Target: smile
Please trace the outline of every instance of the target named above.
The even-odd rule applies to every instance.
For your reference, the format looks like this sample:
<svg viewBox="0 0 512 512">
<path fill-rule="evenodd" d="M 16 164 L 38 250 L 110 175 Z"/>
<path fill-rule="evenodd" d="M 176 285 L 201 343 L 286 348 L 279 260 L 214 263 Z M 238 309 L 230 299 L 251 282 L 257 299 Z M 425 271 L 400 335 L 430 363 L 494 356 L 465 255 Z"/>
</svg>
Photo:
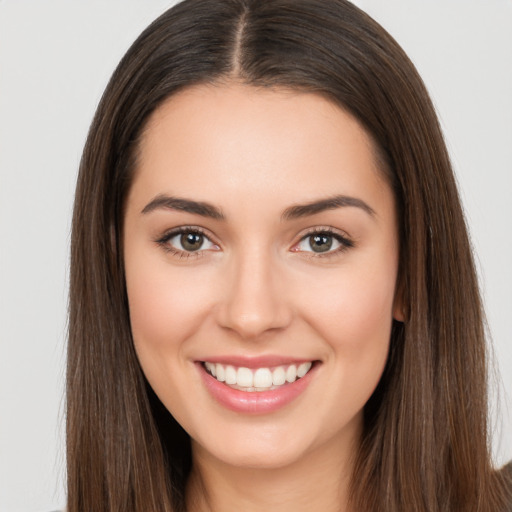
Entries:
<svg viewBox="0 0 512 512">
<path fill-rule="evenodd" d="M 229 364 L 210 361 L 196 362 L 202 380 L 211 397 L 221 406 L 235 412 L 245 414 L 267 414 L 277 411 L 291 403 L 304 394 L 310 383 L 321 367 L 320 361 L 300 361 L 278 365 L 270 361 L 262 361 L 257 364 L 253 361 L 245 366 L 242 361 L 239 367 L 234 360 Z"/>
<path fill-rule="evenodd" d="M 296 364 L 283 365 L 272 368 L 264 367 L 252 369 L 244 367 L 238 367 L 218 363 L 204 362 L 204 366 L 207 372 L 217 380 L 234 389 L 247 392 L 260 392 L 278 389 L 287 383 L 292 383 L 306 375 L 312 367 L 312 362 L 305 362 L 298 365 Z"/>
</svg>

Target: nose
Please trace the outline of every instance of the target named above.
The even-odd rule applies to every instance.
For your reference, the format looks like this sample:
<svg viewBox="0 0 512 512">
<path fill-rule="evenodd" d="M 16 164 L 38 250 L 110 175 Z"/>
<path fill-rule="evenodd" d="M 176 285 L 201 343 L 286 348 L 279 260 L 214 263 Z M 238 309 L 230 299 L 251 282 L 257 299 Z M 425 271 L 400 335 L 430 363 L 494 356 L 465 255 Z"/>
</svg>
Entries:
<svg viewBox="0 0 512 512">
<path fill-rule="evenodd" d="M 241 255 L 229 264 L 229 280 L 223 294 L 223 298 L 218 309 L 218 322 L 221 327 L 236 332 L 242 339 L 255 339 L 270 331 L 275 331 L 286 328 L 292 320 L 292 310 L 290 302 L 287 298 L 287 290 L 278 267 L 269 256 L 261 253 L 256 253 Z"/>
</svg>

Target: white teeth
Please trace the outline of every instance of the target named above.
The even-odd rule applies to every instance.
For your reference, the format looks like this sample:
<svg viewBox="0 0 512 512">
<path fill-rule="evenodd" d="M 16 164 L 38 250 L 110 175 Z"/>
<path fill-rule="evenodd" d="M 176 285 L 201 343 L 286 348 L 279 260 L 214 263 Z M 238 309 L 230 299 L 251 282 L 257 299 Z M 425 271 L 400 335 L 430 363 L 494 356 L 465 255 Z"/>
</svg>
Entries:
<svg viewBox="0 0 512 512">
<path fill-rule="evenodd" d="M 228 384 L 233 385 L 237 383 L 237 373 L 236 369 L 232 366 L 228 365 L 225 369 L 225 380 L 226 384 Z"/>
<path fill-rule="evenodd" d="M 278 386 L 283 385 L 286 381 L 286 373 L 283 367 L 277 367 L 272 373 L 272 384 Z"/>
<path fill-rule="evenodd" d="M 310 362 L 308 362 L 300 364 L 297 370 L 297 376 L 300 378 L 304 376 L 309 370 L 311 367 L 312 363 Z"/>
<path fill-rule="evenodd" d="M 305 376 L 312 367 L 312 362 L 301 363 L 298 367 L 295 364 L 283 366 L 279 366 L 272 369 L 268 368 L 259 368 L 254 370 L 244 367 L 237 367 L 215 363 L 205 362 L 204 365 L 207 371 L 219 381 L 223 382 L 232 387 L 246 391 L 262 391 L 270 389 L 275 389 L 287 383 L 292 383 L 296 380 Z"/>
<path fill-rule="evenodd" d="M 240 367 L 237 372 L 237 380 L 236 384 L 239 386 L 244 387 L 253 387 L 253 375 L 252 371 L 248 368 Z"/>
<path fill-rule="evenodd" d="M 223 382 L 225 381 L 225 371 L 224 366 L 220 364 L 216 364 L 216 368 L 215 369 L 216 373 L 216 377 L 218 381 Z"/>
<path fill-rule="evenodd" d="M 294 365 L 292 365 L 288 367 L 286 371 L 286 381 L 290 383 L 294 382 L 295 381 L 297 376 L 296 371 L 296 366 Z"/>
<path fill-rule="evenodd" d="M 258 368 L 254 374 L 254 387 L 268 387 L 272 386 L 273 382 L 271 370 L 267 368 Z"/>
</svg>

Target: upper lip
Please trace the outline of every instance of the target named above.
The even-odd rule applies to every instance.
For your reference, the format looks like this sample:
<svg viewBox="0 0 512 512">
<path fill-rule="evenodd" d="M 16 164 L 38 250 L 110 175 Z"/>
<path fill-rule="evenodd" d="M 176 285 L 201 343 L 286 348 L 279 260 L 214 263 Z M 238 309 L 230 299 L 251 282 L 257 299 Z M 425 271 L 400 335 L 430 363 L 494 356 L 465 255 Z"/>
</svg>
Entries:
<svg viewBox="0 0 512 512">
<path fill-rule="evenodd" d="M 243 367 L 252 369 L 270 367 L 298 364 L 315 361 L 314 359 L 308 358 L 300 358 L 278 355 L 246 356 L 226 355 L 228 356 L 216 356 L 206 357 L 200 360 L 202 362 L 216 363 L 238 367 Z"/>
</svg>

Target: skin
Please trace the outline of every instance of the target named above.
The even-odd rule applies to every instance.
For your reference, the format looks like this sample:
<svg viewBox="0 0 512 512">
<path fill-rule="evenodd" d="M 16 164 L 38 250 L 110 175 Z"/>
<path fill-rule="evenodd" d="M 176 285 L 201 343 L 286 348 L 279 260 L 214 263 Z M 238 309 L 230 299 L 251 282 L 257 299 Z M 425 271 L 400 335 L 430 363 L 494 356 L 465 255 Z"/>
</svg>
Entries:
<svg viewBox="0 0 512 512">
<path fill-rule="evenodd" d="M 255 511 L 260 510 L 339 510 L 347 501 L 347 489 L 362 425 L 362 410 L 380 379 L 386 361 L 393 318 L 401 320 L 401 309 L 395 297 L 398 261 L 397 221 L 393 195 L 378 166 L 369 136 L 352 116 L 318 95 L 229 83 L 215 86 L 196 86 L 171 97 L 153 114 L 142 136 L 138 168 L 128 197 L 124 229 L 124 251 L 127 286 L 134 343 L 143 371 L 159 398 L 192 437 L 193 469 L 188 488 L 189 510 Z M 317 361 L 316 371 L 304 392 L 285 407 L 267 414 L 243 414 L 228 410 L 213 399 L 204 386 L 197 363 L 219 355 L 257 356 L 270 354 Z M 283 218 L 283 211 L 295 205 L 310 203 L 340 194 L 357 199 L 369 207 L 341 206 L 298 218 Z M 171 208 L 157 207 L 148 210 L 147 205 L 162 194 L 212 204 L 223 214 L 223 220 Z M 185 252 L 178 235 L 164 240 L 166 232 L 183 226 L 200 228 L 207 236 L 199 251 Z M 327 229 L 351 241 L 351 248 L 335 241 L 327 253 L 315 253 L 309 243 L 312 230 Z"/>
</svg>

